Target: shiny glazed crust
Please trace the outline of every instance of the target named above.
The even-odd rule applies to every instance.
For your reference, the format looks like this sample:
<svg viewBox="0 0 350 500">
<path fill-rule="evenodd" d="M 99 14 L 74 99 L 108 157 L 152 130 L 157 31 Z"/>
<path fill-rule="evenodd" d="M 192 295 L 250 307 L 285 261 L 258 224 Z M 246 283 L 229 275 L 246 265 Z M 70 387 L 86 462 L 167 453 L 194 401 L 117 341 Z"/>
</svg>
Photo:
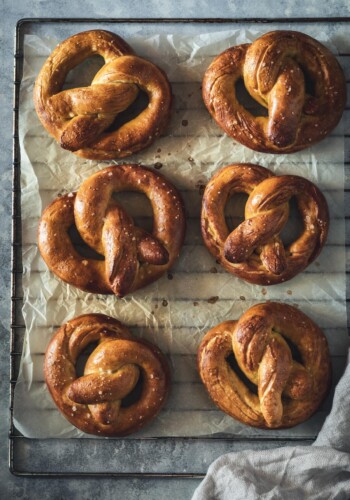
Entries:
<svg viewBox="0 0 350 500">
<path fill-rule="evenodd" d="M 204 337 L 198 349 L 198 368 L 201 379 L 214 403 L 224 412 L 245 424 L 259 428 L 274 429 L 292 427 L 306 420 L 316 411 L 328 392 L 331 380 L 331 366 L 327 340 L 317 325 L 299 310 L 286 304 L 270 302 L 253 306 L 244 313 L 238 321 L 226 321 L 211 329 Z M 245 376 L 257 387 L 257 394 L 253 393 L 230 366 L 227 359 L 232 353 Z M 302 359 L 294 361 L 286 339 L 296 346 Z"/>
<path fill-rule="evenodd" d="M 84 432 L 104 436 L 124 436 L 135 432 L 150 422 L 159 412 L 167 397 L 170 380 L 169 369 L 165 358 L 157 347 L 145 341 L 134 339 L 126 327 L 116 320 L 101 314 L 86 314 L 65 323 L 55 334 L 46 350 L 44 369 L 46 384 L 57 407 L 69 422 Z M 83 376 L 77 378 L 76 369 L 76 360 L 85 347 L 97 341 L 98 345 L 88 358 Z M 126 407 L 121 406 L 122 401 L 134 388 L 142 373 L 142 386 L 141 393 L 137 401 Z"/>
<path fill-rule="evenodd" d="M 317 187 L 308 180 L 298 176 L 274 176 L 272 172 L 258 165 L 248 164 L 234 164 L 223 168 L 214 175 L 207 185 L 202 199 L 201 227 L 203 240 L 208 249 L 218 262 L 229 272 L 251 283 L 268 286 L 289 280 L 302 271 L 317 257 L 326 241 L 329 225 L 329 218 L 327 202 Z M 225 220 L 225 206 L 230 196 L 241 191 L 249 195 L 245 208 L 245 220 L 230 233 Z M 300 214 L 303 221 L 303 231 L 295 241 L 285 248 L 279 234 L 289 218 L 289 201 L 292 197 L 296 198 Z"/>
<path fill-rule="evenodd" d="M 99 171 L 84 181 L 77 193 L 72 193 L 57 198 L 44 211 L 39 224 L 38 235 L 39 251 L 51 271 L 64 281 L 88 292 L 106 294 L 113 293 L 121 297 L 156 280 L 170 268 L 178 256 L 183 243 L 185 231 L 185 214 L 182 199 L 175 187 L 160 174 L 139 165 L 115 165 Z M 152 204 L 154 218 L 152 234 L 134 225 L 132 218 L 112 197 L 113 192 L 136 191 L 146 194 Z M 82 257 L 75 249 L 68 233 L 74 223 L 79 233 L 88 246 L 105 257 L 105 261 Z"/>
<path fill-rule="evenodd" d="M 100 30 L 92 30 L 77 34 L 67 39 L 57 46 L 45 63 L 40 72 L 35 83 L 34 96 L 35 109 L 41 122 L 46 129 L 64 148 L 84 158 L 105 160 L 126 157 L 150 145 L 161 133 L 169 122 L 172 98 L 170 84 L 164 72 L 152 63 L 135 55 L 126 42 L 111 32 Z M 97 54 L 102 56 L 105 63 L 95 76 L 89 87 L 61 90 L 69 71 L 88 58 Z M 113 131 L 107 131 L 119 113 L 127 109 L 137 97 L 139 90 L 146 92 L 149 98 L 149 105 L 135 118 Z"/>
<path fill-rule="evenodd" d="M 328 49 L 309 36 L 299 32 L 289 31 L 273 31 L 262 36 L 250 44 L 239 45 L 228 49 L 216 57 L 206 71 L 203 82 L 203 99 L 210 113 L 221 128 L 230 136 L 247 147 L 260 152 L 271 153 L 292 153 L 317 143 L 333 130 L 341 118 L 346 102 L 346 87 L 344 74 L 336 59 Z M 239 79 L 243 79 L 245 87 L 253 99 L 268 110 L 268 116 L 254 116 L 238 101 L 235 86 Z"/>
</svg>

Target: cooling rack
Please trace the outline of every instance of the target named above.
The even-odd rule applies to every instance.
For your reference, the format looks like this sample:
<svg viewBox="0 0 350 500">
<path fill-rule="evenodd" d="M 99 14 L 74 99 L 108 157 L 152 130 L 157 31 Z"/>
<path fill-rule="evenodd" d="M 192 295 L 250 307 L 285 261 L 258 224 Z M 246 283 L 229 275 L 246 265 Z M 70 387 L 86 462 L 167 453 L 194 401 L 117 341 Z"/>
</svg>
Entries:
<svg viewBox="0 0 350 500">
<path fill-rule="evenodd" d="M 189 437 L 106 439 L 29 439 L 21 435 L 14 425 L 13 414 L 14 388 L 17 380 L 25 328 L 21 310 L 22 305 L 21 262 L 22 243 L 21 232 L 21 204 L 20 187 L 21 155 L 18 131 L 19 109 L 19 95 L 22 72 L 24 35 L 28 33 L 36 33 L 44 30 L 55 35 L 57 30 L 67 26 L 74 28 L 78 31 L 83 28 L 121 26 L 149 25 L 155 28 L 166 25 L 170 29 L 176 27 L 177 32 L 198 32 L 222 27 L 235 29 L 240 26 L 256 28 L 266 25 L 266 30 L 282 28 L 302 30 L 308 26 L 320 26 L 320 29 L 326 29 L 334 39 L 344 37 L 349 25 L 350 18 L 335 18 L 328 20 L 320 18 L 277 19 L 88 19 L 24 19 L 18 22 L 16 30 L 14 64 L 14 112 L 12 238 L 12 282 L 11 343 L 10 404 L 9 461 L 10 471 L 17 475 L 34 476 L 47 476 L 164 477 L 203 477 L 210 462 L 225 452 L 247 449 L 257 449 L 294 444 L 310 444 L 314 436 L 303 438 L 235 438 L 227 436 L 203 437 Z M 350 109 L 347 103 L 345 114 L 345 170 L 346 174 L 345 197 L 345 219 L 349 220 L 350 142 L 347 124 L 349 123 Z M 339 50 L 339 59 L 347 75 L 350 75 L 350 47 L 345 45 Z M 348 247 L 349 239 L 347 232 L 346 244 Z"/>
</svg>

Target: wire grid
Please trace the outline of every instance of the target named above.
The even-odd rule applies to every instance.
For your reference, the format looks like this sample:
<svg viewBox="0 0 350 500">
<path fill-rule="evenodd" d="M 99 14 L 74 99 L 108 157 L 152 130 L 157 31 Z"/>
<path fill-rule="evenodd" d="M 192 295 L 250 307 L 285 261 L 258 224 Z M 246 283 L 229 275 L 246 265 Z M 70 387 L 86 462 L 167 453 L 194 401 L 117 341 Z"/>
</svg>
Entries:
<svg viewBox="0 0 350 500">
<path fill-rule="evenodd" d="M 22 305 L 21 286 L 22 265 L 21 260 L 22 243 L 21 236 L 21 205 L 20 172 L 21 167 L 18 129 L 19 109 L 19 97 L 23 59 L 22 45 L 23 41 L 23 30 L 29 23 L 102 23 L 99 19 L 53 19 L 23 19 L 17 25 L 15 43 L 14 70 L 13 172 L 12 232 L 11 325 L 10 353 L 11 357 L 10 372 L 10 421 L 9 444 L 9 465 L 11 472 L 17 475 L 36 476 L 74 476 L 137 477 L 203 477 L 204 473 L 183 471 L 179 472 L 149 472 L 145 471 L 135 472 L 103 472 L 99 471 L 89 472 L 78 470 L 70 472 L 57 470 L 53 471 L 20 469 L 16 465 L 15 461 L 17 453 L 23 452 L 25 448 L 27 439 L 14 428 L 13 414 L 14 389 L 17 379 L 23 339 L 21 333 L 23 326 L 21 309 Z M 236 24 L 243 23 L 253 25 L 267 23 L 289 23 L 294 25 L 305 22 L 310 23 L 320 23 L 328 21 L 321 18 L 306 19 L 301 18 L 292 20 L 286 19 L 121 19 L 103 19 L 103 23 L 218 23 Z M 238 439 L 225 436 L 210 438 L 193 437 L 189 438 L 127 438 L 128 443 L 134 441 L 135 445 L 149 446 L 151 455 L 153 448 L 161 441 L 171 449 L 179 441 L 185 441 L 189 444 L 193 443 L 194 447 L 198 444 L 212 446 L 215 442 L 220 444 L 221 450 L 223 441 L 229 445 Z M 269 438 L 265 443 L 274 446 L 280 446 L 284 444 L 310 444 L 313 439 L 289 438 L 291 439 Z M 86 450 L 93 445 L 93 439 L 80 440 L 72 439 L 63 441 L 80 442 L 82 447 Z M 257 439 L 244 437 L 238 440 L 248 442 L 250 447 L 254 447 Z M 332 22 L 350 23 L 350 18 L 333 18 Z M 345 152 L 349 149 L 350 134 L 345 134 Z M 118 438 L 112 439 L 108 442 L 120 443 L 125 440 Z M 349 57 L 350 53 L 339 53 L 339 56 Z M 344 166 L 349 166 L 350 162 L 346 157 Z M 347 104 L 346 111 L 350 110 Z M 350 192 L 349 188 L 344 192 Z"/>
</svg>

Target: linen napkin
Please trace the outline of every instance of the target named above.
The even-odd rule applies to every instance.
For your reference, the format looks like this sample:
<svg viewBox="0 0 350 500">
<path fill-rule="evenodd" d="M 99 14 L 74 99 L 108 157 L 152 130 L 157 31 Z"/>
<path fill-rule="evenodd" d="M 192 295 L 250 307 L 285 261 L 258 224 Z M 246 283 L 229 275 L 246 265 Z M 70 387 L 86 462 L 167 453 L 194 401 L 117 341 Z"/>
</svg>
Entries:
<svg viewBox="0 0 350 500">
<path fill-rule="evenodd" d="M 350 497 L 350 365 L 349 360 L 344 374 L 336 387 L 332 409 L 323 426 L 316 440 L 312 446 L 293 446 L 279 448 L 271 450 L 248 451 L 226 454 L 214 461 L 209 468 L 206 476 L 194 493 L 192 500 L 224 500 L 281 499 L 285 500 L 320 499 L 342 499 L 346 500 Z"/>
</svg>

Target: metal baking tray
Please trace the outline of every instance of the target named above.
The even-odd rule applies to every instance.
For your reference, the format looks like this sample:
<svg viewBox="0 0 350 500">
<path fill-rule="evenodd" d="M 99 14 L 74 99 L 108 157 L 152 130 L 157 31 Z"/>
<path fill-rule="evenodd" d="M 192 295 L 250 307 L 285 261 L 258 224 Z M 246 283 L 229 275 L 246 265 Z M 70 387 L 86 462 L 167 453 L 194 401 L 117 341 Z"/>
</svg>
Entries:
<svg viewBox="0 0 350 500">
<path fill-rule="evenodd" d="M 329 29 L 333 36 L 344 36 L 349 27 L 350 18 L 334 18 L 330 19 L 314 18 L 274 19 L 70 19 L 36 18 L 19 20 L 16 27 L 14 64 L 13 179 L 12 230 L 12 277 L 11 340 L 10 405 L 9 466 L 12 473 L 19 476 L 54 477 L 83 476 L 124 477 L 181 477 L 188 478 L 203 477 L 209 464 L 221 454 L 246 449 L 262 449 L 294 444 L 302 445 L 311 444 L 313 438 L 303 439 L 257 438 L 209 437 L 130 438 L 90 439 L 28 439 L 21 435 L 14 426 L 13 415 L 14 388 L 17 380 L 24 333 L 23 320 L 21 310 L 22 302 L 21 277 L 22 273 L 21 256 L 21 204 L 20 181 L 21 161 L 18 130 L 19 108 L 19 95 L 22 73 L 24 35 L 28 33 L 39 33 L 43 30 L 52 34 L 68 25 L 77 32 L 85 29 L 100 28 L 112 29 L 116 33 L 120 32 L 120 28 L 130 25 L 146 25 L 155 30 L 162 28 L 171 31 L 171 26 L 175 26 L 184 33 L 194 33 L 204 31 L 244 27 L 265 29 L 291 29 L 302 30 L 310 26 L 320 25 L 320 29 Z M 345 133 L 345 166 L 346 182 L 345 197 L 350 191 L 350 135 Z M 350 75 L 350 46 L 339 54 L 343 66 Z M 349 204 L 345 202 L 345 214 L 347 229 L 350 210 L 346 208 Z M 345 114 L 345 124 L 350 116 L 350 107 L 347 103 Z M 349 246 L 349 236 L 347 231 L 346 245 Z M 349 276 L 347 271 L 347 284 Z"/>
</svg>

